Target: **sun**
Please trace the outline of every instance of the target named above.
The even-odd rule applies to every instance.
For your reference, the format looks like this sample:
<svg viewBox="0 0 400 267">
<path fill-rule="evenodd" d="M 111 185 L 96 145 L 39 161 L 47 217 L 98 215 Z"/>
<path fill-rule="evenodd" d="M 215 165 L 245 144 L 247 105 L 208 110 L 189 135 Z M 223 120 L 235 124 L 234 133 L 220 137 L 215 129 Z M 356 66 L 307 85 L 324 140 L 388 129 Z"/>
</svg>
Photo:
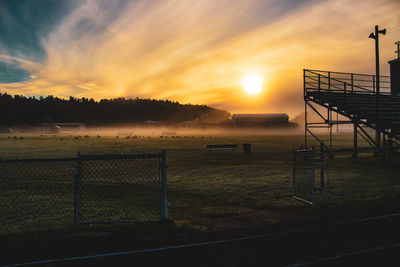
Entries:
<svg viewBox="0 0 400 267">
<path fill-rule="evenodd" d="M 262 91 L 263 82 L 262 78 L 260 76 L 252 74 L 250 74 L 243 77 L 242 81 L 242 85 L 245 91 L 249 94 L 253 95 L 257 94 Z"/>
</svg>

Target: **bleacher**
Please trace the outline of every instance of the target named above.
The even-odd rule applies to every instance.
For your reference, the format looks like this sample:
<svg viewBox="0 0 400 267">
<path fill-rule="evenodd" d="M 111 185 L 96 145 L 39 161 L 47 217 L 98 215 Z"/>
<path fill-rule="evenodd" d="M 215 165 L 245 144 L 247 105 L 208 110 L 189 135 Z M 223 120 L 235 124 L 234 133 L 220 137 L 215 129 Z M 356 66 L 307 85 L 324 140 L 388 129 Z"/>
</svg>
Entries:
<svg viewBox="0 0 400 267">
<path fill-rule="evenodd" d="M 316 103 L 323 107 L 330 109 L 346 117 L 352 122 L 359 123 L 379 131 L 395 141 L 400 141 L 400 95 L 391 93 L 389 89 L 390 78 L 387 76 L 380 76 L 380 91 L 378 95 L 376 92 L 375 83 L 375 76 L 371 75 L 318 71 L 304 70 L 304 95 L 305 101 Z"/>
</svg>

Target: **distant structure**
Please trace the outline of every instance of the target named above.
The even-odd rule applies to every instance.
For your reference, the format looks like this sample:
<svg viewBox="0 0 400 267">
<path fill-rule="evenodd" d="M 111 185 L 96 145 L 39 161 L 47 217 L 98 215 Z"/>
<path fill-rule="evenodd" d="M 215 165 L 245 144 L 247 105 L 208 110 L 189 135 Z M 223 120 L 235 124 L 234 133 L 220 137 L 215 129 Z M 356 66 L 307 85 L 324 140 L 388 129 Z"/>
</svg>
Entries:
<svg viewBox="0 0 400 267">
<path fill-rule="evenodd" d="M 53 133 L 57 133 L 61 131 L 62 130 L 83 131 L 86 129 L 86 125 L 83 123 L 41 123 L 40 126 L 41 130 L 46 132 Z"/>
<path fill-rule="evenodd" d="M 397 52 L 396 50 L 397 56 L 399 58 L 389 61 L 390 66 L 391 86 L 391 94 L 393 95 L 395 94 L 400 96 L 400 41 L 398 41 L 395 43 L 397 46 Z"/>
<path fill-rule="evenodd" d="M 232 125 L 235 127 L 277 127 L 288 126 L 290 125 L 289 121 L 289 117 L 287 114 L 281 113 L 279 114 L 233 114 L 232 119 Z"/>
<path fill-rule="evenodd" d="M 0 127 L 0 133 L 11 133 L 13 130 L 10 128 L 6 128 Z"/>
<path fill-rule="evenodd" d="M 60 127 L 53 123 L 41 123 L 37 129 L 42 132 L 54 134 L 56 134 L 60 132 Z"/>
</svg>

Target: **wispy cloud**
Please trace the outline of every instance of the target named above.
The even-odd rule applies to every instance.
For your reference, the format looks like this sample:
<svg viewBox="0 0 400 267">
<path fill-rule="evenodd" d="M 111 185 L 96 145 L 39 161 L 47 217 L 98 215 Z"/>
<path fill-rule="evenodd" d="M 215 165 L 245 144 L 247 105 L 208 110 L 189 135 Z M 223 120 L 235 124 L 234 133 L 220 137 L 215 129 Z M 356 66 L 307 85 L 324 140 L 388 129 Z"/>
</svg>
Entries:
<svg viewBox="0 0 400 267">
<path fill-rule="evenodd" d="M 227 0 L 181 1 L 176 0 L 154 1 L 87 1 L 80 2 L 48 35 L 42 37 L 41 43 L 46 56 L 41 62 L 19 56 L 14 57 L 20 67 L 31 73 L 31 80 L 16 83 L 0 84 L 3 92 L 37 95 L 80 96 L 99 98 L 124 96 L 135 97 L 166 98 L 183 102 L 209 104 L 232 111 L 283 112 L 296 113 L 302 110 L 302 68 L 316 68 L 357 72 L 373 72 L 373 42 L 367 38 L 374 25 L 378 24 L 388 28 L 388 35 L 382 39 L 382 62 L 392 58 L 393 43 L 400 34 L 400 3 L 396 1 L 354 1 L 339 0 L 323 1 L 231 1 Z M 245 73 L 257 73 L 265 77 L 264 93 L 255 97 L 247 96 L 240 87 L 240 80 Z M 0 48 L 0 61 L 4 62 L 11 59 L 10 55 Z M 387 70 L 383 63 L 383 71 Z"/>
</svg>

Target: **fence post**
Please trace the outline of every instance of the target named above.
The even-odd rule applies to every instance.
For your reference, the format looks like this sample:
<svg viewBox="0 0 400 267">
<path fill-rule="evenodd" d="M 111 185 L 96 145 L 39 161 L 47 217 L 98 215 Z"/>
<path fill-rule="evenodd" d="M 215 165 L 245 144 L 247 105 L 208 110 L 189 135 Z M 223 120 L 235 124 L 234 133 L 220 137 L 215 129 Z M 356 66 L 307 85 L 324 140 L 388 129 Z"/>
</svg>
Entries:
<svg viewBox="0 0 400 267">
<path fill-rule="evenodd" d="M 311 153 L 312 173 L 312 200 L 311 198 L 312 205 L 314 205 L 315 185 L 315 148 L 313 145 Z"/>
<path fill-rule="evenodd" d="M 320 143 L 320 175 L 321 191 L 321 195 L 320 202 L 321 204 L 324 202 L 325 184 L 324 175 L 325 171 L 324 160 L 324 145 L 322 141 Z"/>
<path fill-rule="evenodd" d="M 295 182 L 296 166 L 296 151 L 293 147 L 292 152 L 292 196 L 296 195 L 295 194 Z"/>
<path fill-rule="evenodd" d="M 352 156 L 353 160 L 353 163 L 357 163 L 358 161 L 358 126 L 355 122 L 353 125 L 354 130 L 353 135 L 353 152 Z"/>
<path fill-rule="evenodd" d="M 78 151 L 77 154 L 77 169 L 75 177 L 74 196 L 74 225 L 78 224 L 81 220 L 81 166 L 80 151 Z"/>
<path fill-rule="evenodd" d="M 161 152 L 161 169 L 162 189 L 162 219 L 168 219 L 168 207 L 167 188 L 167 173 L 166 156 L 166 152 L 167 151 L 163 150 Z"/>
</svg>

